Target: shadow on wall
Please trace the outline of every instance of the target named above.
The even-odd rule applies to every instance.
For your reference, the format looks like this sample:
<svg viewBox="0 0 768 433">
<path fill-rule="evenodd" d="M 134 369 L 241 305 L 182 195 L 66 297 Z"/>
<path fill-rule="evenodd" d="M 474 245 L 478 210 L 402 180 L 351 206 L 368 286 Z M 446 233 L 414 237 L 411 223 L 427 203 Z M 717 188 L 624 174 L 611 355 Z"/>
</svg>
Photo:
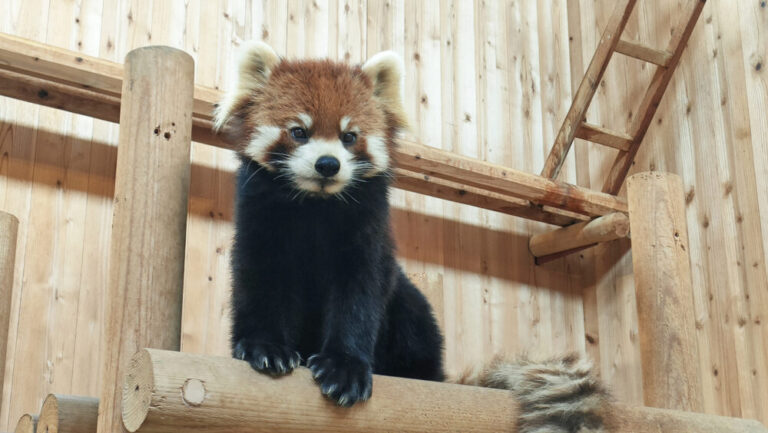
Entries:
<svg viewBox="0 0 768 433">
<path fill-rule="evenodd" d="M 581 289 L 582 270 L 578 263 L 579 257 L 556 261 L 547 265 L 536 267 L 528 250 L 528 234 L 493 229 L 393 207 L 392 218 L 399 257 L 433 264 L 537 287 L 571 291 Z M 0 175 L 26 182 L 106 197 L 113 197 L 117 147 L 104 142 L 85 140 L 67 135 L 8 122 L 0 122 Z M 234 172 L 192 163 L 191 171 L 189 213 L 198 217 L 232 221 Z M 563 285 L 564 277 L 572 281 Z"/>
</svg>

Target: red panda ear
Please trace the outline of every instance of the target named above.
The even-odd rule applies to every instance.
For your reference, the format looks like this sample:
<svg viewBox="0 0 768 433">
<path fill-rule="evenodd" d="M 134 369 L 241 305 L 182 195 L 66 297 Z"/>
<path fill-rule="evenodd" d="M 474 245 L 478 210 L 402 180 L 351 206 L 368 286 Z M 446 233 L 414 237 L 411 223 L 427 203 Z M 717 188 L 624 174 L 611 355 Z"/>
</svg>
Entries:
<svg viewBox="0 0 768 433">
<path fill-rule="evenodd" d="M 272 70 L 279 63 L 280 59 L 272 48 L 264 42 L 258 41 L 250 41 L 243 44 L 239 49 L 236 74 L 229 90 L 214 111 L 214 131 L 218 133 L 226 127 L 231 128 L 237 128 L 242 122 L 242 118 L 238 123 L 231 120 L 246 106 L 253 92 L 265 86 L 269 79 Z M 228 134 L 238 135 L 238 131 L 227 131 Z"/>
<path fill-rule="evenodd" d="M 403 62 L 401 58 L 395 53 L 391 51 L 383 51 L 368 59 L 362 67 L 363 72 L 368 76 L 373 84 L 374 90 L 374 97 L 382 103 L 388 114 L 392 115 L 399 129 L 404 129 L 408 128 L 408 123 L 407 116 L 403 108 L 402 98 Z"/>
</svg>

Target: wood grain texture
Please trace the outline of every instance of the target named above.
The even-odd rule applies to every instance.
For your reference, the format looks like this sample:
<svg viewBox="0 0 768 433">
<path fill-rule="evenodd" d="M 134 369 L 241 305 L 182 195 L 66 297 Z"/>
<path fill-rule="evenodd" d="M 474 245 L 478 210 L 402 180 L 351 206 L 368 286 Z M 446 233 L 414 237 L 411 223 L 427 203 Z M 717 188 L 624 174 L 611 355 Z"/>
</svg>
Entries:
<svg viewBox="0 0 768 433">
<path fill-rule="evenodd" d="M 533 256 L 540 257 L 554 254 L 602 242 L 607 242 L 629 236 L 629 220 L 625 213 L 611 213 L 590 221 L 575 224 L 556 230 L 532 236 L 529 242 L 529 248 Z"/>
<path fill-rule="evenodd" d="M 44 401 L 40 413 L 37 425 L 37 429 L 42 433 L 96 433 L 97 427 L 99 400 L 93 397 L 74 396 L 55 394 L 49 394 Z"/>
<path fill-rule="evenodd" d="M 38 420 L 38 416 L 36 415 L 24 414 L 19 418 L 13 431 L 13 433 L 36 433 L 36 428 Z"/>
<path fill-rule="evenodd" d="M 517 407 L 511 394 L 505 391 L 381 376 L 373 378 L 374 396 L 367 402 L 350 409 L 336 407 L 318 392 L 308 369 L 301 368 L 280 379 L 254 373 L 248 363 L 230 358 L 186 354 L 148 349 L 133 356 L 123 388 L 123 422 L 129 432 L 164 432 L 175 431 L 198 432 L 387 432 L 395 430 L 401 432 L 486 432 L 513 431 Z"/>
<path fill-rule="evenodd" d="M 602 127 L 583 122 L 577 127 L 574 137 L 583 139 L 621 150 L 627 150 L 631 147 L 632 137 L 624 133 L 615 132 Z"/>
<path fill-rule="evenodd" d="M 403 185 L 415 192 L 441 194 L 440 198 L 455 199 L 455 195 L 443 188 L 434 188 L 427 184 L 434 178 L 441 179 L 497 194 L 501 193 L 529 201 L 537 205 L 553 207 L 590 216 L 602 215 L 609 212 L 626 210 L 623 199 L 544 178 L 517 170 L 452 153 L 406 140 L 400 140 L 399 146 L 393 151 L 397 166 L 396 173 L 403 169 L 423 174 L 423 177 L 412 177 Z M 64 83 L 52 71 L 55 65 L 65 70 L 69 68 L 66 58 L 74 57 L 76 53 L 52 47 L 45 53 L 46 46 L 32 42 L 25 43 L 22 39 L 0 35 L 0 47 L 7 45 L 4 51 L 0 49 L 0 60 L 27 74 L 36 74 L 34 61 L 21 62 L 27 57 L 15 55 L 15 50 L 30 51 L 50 60 L 44 63 L 51 70 L 41 78 L 37 79 L 17 74 L 12 70 L 4 75 L 10 79 L 19 79 L 16 84 L 6 85 L 5 95 L 24 98 L 33 102 L 43 101 L 47 105 L 86 115 L 96 114 L 99 119 L 114 120 L 120 109 L 114 105 L 105 110 L 99 111 L 106 103 L 118 104 L 120 93 L 112 92 L 110 84 L 114 78 L 106 73 L 102 74 L 97 67 L 91 65 L 109 66 L 110 73 L 122 77 L 123 69 L 121 65 L 90 57 L 84 66 L 80 65 Z M 196 92 L 192 139 L 219 147 L 233 148 L 233 145 L 210 133 L 211 124 L 209 111 L 215 102 L 221 98 L 221 93 L 196 85 Z M 595 134 L 594 127 L 585 133 L 600 136 L 599 140 L 615 144 L 619 137 L 611 137 L 606 133 Z M 36 93 L 30 90 L 30 80 L 42 88 Z M 521 209 L 517 216 L 536 215 Z M 91 106 L 86 98 L 93 95 L 95 104 Z M 535 219 L 542 221 L 546 219 L 544 215 Z M 94 90 L 84 92 L 81 87 Z M 41 98 L 41 92 L 45 92 L 45 97 Z"/>
<path fill-rule="evenodd" d="M 405 105 L 413 124 L 407 139 L 530 173 L 539 172 L 613 10 L 614 1 L 496 2 L 369 0 L 364 6 L 352 1 L 349 29 L 364 28 L 366 32 L 339 42 L 337 24 L 346 17 L 344 1 L 290 2 L 253 0 L 165 2 L 143 0 L 8 0 L 0 2 L 0 31 L 113 62 L 122 62 L 129 49 L 158 43 L 183 49 L 197 60 L 196 83 L 218 91 L 227 89 L 235 50 L 244 39 L 263 39 L 290 58 L 317 50 L 342 61 L 345 52 L 371 54 L 389 48 L 405 57 Z M 764 35 L 768 17 L 758 1 L 709 0 L 629 172 L 662 170 L 683 176 L 695 294 L 696 334 L 702 350 L 698 365 L 704 384 L 705 410 L 709 413 L 768 420 L 765 275 L 768 240 L 768 124 L 764 121 L 768 107 L 768 44 Z M 118 126 L 0 96 L 0 209 L 15 214 L 20 222 L 0 430 L 10 431 L 22 413 L 37 411 L 48 393 L 99 395 L 100 345 L 107 283 Z M 442 274 L 447 369 L 455 372 L 504 351 L 538 350 L 548 355 L 570 350 L 589 352 L 620 402 L 643 404 L 636 308 L 629 240 L 619 240 L 535 268 L 527 247 L 529 236 L 553 229 L 549 226 L 401 190 L 392 191 L 394 231 L 399 260 L 410 274 L 427 274 L 426 290 L 441 291 L 431 281 Z M 231 151 L 193 143 L 185 273 L 182 350 L 207 354 L 228 355 L 229 248 L 232 234 L 232 174 L 238 163 Z M 613 57 L 586 116 L 589 123 L 614 131 L 628 131 L 655 67 L 621 55 Z M 627 39 L 663 49 L 689 0 L 639 2 L 624 35 Z M 617 151 L 577 139 L 559 179 L 599 190 Z M 289 21 L 289 5 L 312 30 L 302 32 L 303 48 L 287 29 L 300 30 Z"/>
<path fill-rule="evenodd" d="M 606 26 L 594 55 L 574 96 L 572 105 L 562 124 L 542 170 L 541 175 L 545 177 L 555 179 L 558 175 L 573 141 L 576 131 L 580 126 L 585 117 L 593 97 L 606 70 L 635 5 L 636 0 L 623 0 L 615 2 L 613 9 L 613 13 L 610 20 Z"/>
<path fill-rule="evenodd" d="M 636 154 L 651 123 L 657 108 L 664 94 L 686 46 L 705 4 L 707 0 L 692 0 L 685 3 L 686 7 L 679 19 L 679 23 L 672 33 L 672 38 L 667 49 L 671 55 L 665 67 L 659 67 L 656 71 L 638 109 L 639 115 L 635 118 L 628 134 L 633 138 L 633 144 L 631 148 L 618 154 L 603 186 L 602 191 L 616 195 L 620 190 Z"/>
<path fill-rule="evenodd" d="M 13 286 L 19 221 L 14 215 L 0 211 L 0 372 L 4 372 L 5 368 L 6 352 L 10 322 Z M 4 374 L 0 378 L 0 390 L 3 390 Z"/>
<path fill-rule="evenodd" d="M 176 350 L 180 347 L 182 297 L 190 164 L 191 123 L 194 70 L 193 59 L 182 51 L 167 47 L 149 47 L 131 51 L 126 58 L 121 104 L 120 139 L 117 162 L 111 251 L 110 280 L 106 295 L 108 302 L 102 359 L 99 422 L 99 432 L 115 432 L 121 429 L 119 392 L 129 354 L 145 346 Z"/>
<path fill-rule="evenodd" d="M 672 57 L 672 53 L 662 50 L 657 49 L 641 43 L 622 39 L 617 45 L 616 52 L 663 67 L 667 67 Z"/>
<path fill-rule="evenodd" d="M 646 406 L 696 412 L 703 411 L 701 379 L 696 365 L 699 358 L 698 342 L 695 335 L 694 303 L 687 224 L 682 180 L 677 175 L 658 173 L 638 173 L 627 179 L 627 190 L 630 207 L 629 216 L 633 232 L 632 251 L 635 286 L 637 299 L 640 343 L 642 361 L 644 401 Z"/>
<path fill-rule="evenodd" d="M 768 402 L 763 383 L 766 338 L 764 312 L 768 305 L 764 298 L 766 259 L 766 220 L 764 210 L 765 173 L 763 161 L 765 122 L 755 122 L 755 116 L 765 116 L 765 70 L 756 70 L 757 59 L 766 54 L 763 38 L 755 36 L 767 18 L 759 3 L 735 3 L 709 0 L 693 32 L 676 73 L 658 109 L 630 173 L 655 170 L 678 173 L 684 180 L 695 305 L 695 329 L 701 355 L 697 363 L 704 390 L 702 394 L 706 412 L 765 420 Z M 600 334 L 593 337 L 603 356 L 611 356 L 609 361 L 601 362 L 601 370 L 623 402 L 642 403 L 642 389 L 639 356 L 626 356 L 637 347 L 636 322 L 629 313 L 635 308 L 631 261 L 627 248 L 604 256 L 610 262 L 609 272 L 598 273 L 597 282 L 602 293 L 599 310 Z M 607 71 L 602 89 L 596 96 L 589 121 L 616 130 L 629 130 L 654 69 L 618 55 L 613 61 L 616 67 Z M 636 13 L 643 19 L 633 27 L 632 20 L 626 37 L 658 48 L 669 45 L 671 31 L 691 3 L 683 0 L 671 2 L 641 2 Z M 580 3 L 583 55 L 588 55 L 607 19 L 610 2 Z M 589 161 L 577 164 L 582 178 L 588 177 L 594 186 L 602 184 L 615 156 L 615 152 L 590 145 Z"/>
<path fill-rule="evenodd" d="M 510 393 L 500 390 L 374 375 L 374 393 L 371 399 L 350 409 L 336 407 L 317 391 L 309 370 L 301 368 L 287 376 L 277 379 L 261 374 L 255 374 L 246 362 L 229 358 L 187 354 L 146 348 L 132 358 L 123 388 L 123 420 L 127 431 L 149 433 L 182 431 L 189 432 L 392 432 L 516 432 L 515 421 L 519 413 L 518 405 Z M 768 431 L 760 422 L 677 411 L 619 405 L 615 406 L 605 421 L 610 432 L 668 433 L 764 433 Z"/>
</svg>

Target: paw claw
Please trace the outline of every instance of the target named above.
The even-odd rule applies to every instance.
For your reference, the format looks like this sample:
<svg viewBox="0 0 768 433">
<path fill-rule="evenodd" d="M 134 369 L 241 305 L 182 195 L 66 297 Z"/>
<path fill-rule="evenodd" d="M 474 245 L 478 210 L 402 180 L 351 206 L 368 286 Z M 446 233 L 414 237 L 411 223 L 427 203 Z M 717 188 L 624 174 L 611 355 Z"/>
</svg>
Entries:
<svg viewBox="0 0 768 433">
<path fill-rule="evenodd" d="M 315 380 L 320 386 L 320 392 L 340 406 L 350 407 L 359 401 L 367 400 L 371 396 L 372 370 L 370 363 L 360 358 L 343 355 L 332 356 L 320 353 L 312 356 L 308 359 L 307 365 L 310 369 Z"/>
<path fill-rule="evenodd" d="M 285 346 L 246 339 L 243 339 L 236 344 L 233 353 L 233 357 L 249 362 L 254 369 L 266 373 L 274 375 L 281 375 L 289 373 L 297 366 L 299 362 L 296 358 L 300 359 L 299 353 Z"/>
</svg>

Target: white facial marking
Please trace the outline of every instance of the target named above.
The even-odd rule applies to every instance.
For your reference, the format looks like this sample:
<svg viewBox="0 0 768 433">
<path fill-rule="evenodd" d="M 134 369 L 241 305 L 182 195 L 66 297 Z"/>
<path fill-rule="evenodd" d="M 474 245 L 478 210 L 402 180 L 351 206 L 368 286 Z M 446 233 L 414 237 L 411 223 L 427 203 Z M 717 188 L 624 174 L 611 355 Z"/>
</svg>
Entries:
<svg viewBox="0 0 768 433">
<path fill-rule="evenodd" d="M 338 140 L 316 139 L 310 139 L 307 143 L 298 147 L 287 161 L 287 167 L 293 173 L 296 186 L 306 191 L 330 194 L 340 193 L 352 178 L 354 169 L 353 155 Z M 316 161 L 322 156 L 332 156 L 339 160 L 340 164 L 339 173 L 327 179 L 315 170 Z M 324 186 L 321 182 L 327 182 Z"/>
<path fill-rule="evenodd" d="M 386 170 L 389 166 L 389 156 L 386 141 L 383 137 L 372 135 L 366 137 L 367 147 L 367 151 L 371 158 L 371 162 L 374 167 L 366 173 L 364 177 L 370 177 L 378 173 Z"/>
<path fill-rule="evenodd" d="M 305 113 L 301 113 L 297 115 L 297 116 L 301 122 L 303 122 L 304 126 L 306 129 L 310 129 L 312 127 L 313 121 L 312 117 L 309 115 Z"/>
<path fill-rule="evenodd" d="M 342 133 L 347 132 L 347 129 L 351 120 L 349 116 L 343 116 L 340 121 L 340 130 Z"/>
<path fill-rule="evenodd" d="M 260 163 L 264 163 L 267 158 L 267 149 L 275 143 L 277 142 L 280 137 L 282 130 L 280 127 L 274 126 L 261 126 L 256 129 L 256 131 L 244 150 L 244 153 L 252 159 Z M 269 170 L 273 168 L 268 165 L 270 164 L 265 164 Z"/>
</svg>

